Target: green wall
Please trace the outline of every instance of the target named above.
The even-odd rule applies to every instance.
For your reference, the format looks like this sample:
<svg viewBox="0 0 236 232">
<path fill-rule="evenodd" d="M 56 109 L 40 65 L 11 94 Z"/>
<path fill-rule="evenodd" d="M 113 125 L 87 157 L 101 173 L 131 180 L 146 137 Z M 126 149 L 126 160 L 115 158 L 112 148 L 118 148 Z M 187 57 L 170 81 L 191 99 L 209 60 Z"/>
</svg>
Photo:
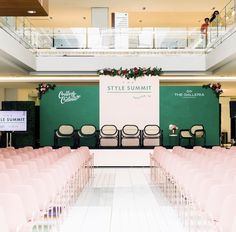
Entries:
<svg viewBox="0 0 236 232">
<path fill-rule="evenodd" d="M 169 136 L 168 124 L 176 124 L 180 129 L 185 128 L 189 128 L 194 124 L 203 124 L 206 130 L 207 136 L 207 146 L 219 145 L 219 100 L 211 89 L 206 89 L 196 86 L 160 86 L 160 125 L 164 132 L 164 145 L 174 145 L 174 143 L 178 141 L 172 141 Z M 53 145 L 53 139 L 54 131 L 59 125 L 64 123 L 71 124 L 76 128 L 80 128 L 82 124 L 90 123 L 95 125 L 98 129 L 99 125 L 99 86 L 57 86 L 54 90 L 50 90 L 42 96 L 40 108 L 40 146 Z M 61 105 L 58 95 L 60 91 L 69 91 L 67 90 L 73 91 L 81 97 L 76 101 L 72 101 Z"/>
<path fill-rule="evenodd" d="M 56 129 L 62 124 L 71 124 L 76 128 L 80 128 L 84 124 L 94 124 L 97 128 L 99 125 L 99 86 L 57 86 L 54 90 L 50 90 L 43 95 L 41 100 L 40 109 L 40 146 L 53 145 L 54 131 Z M 71 101 L 63 104 L 62 105 L 58 96 L 61 91 L 65 92 L 69 90 L 70 92 L 74 92 L 81 97 L 76 101 Z"/>
<path fill-rule="evenodd" d="M 203 124 L 205 128 L 206 132 L 206 143 L 208 146 L 219 145 L 219 100 L 215 94 L 211 89 L 206 89 L 201 87 L 195 86 L 162 86 L 160 89 L 160 125 L 164 132 L 164 145 L 172 145 L 176 142 L 171 140 L 174 139 L 169 137 L 169 131 L 168 126 L 171 124 L 176 124 L 179 129 L 183 129 L 190 128 L 194 124 Z M 203 144 L 202 141 L 199 141 L 199 145 Z"/>
</svg>

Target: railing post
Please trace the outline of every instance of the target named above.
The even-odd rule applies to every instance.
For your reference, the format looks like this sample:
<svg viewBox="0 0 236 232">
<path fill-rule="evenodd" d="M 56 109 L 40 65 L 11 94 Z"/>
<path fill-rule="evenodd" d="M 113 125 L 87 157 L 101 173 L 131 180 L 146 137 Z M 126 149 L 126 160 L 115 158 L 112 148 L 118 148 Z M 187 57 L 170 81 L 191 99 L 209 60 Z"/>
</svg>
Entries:
<svg viewBox="0 0 236 232">
<path fill-rule="evenodd" d="M 153 32 L 152 35 L 153 33 L 153 49 L 155 49 L 155 30 L 156 29 L 152 28 Z"/>
<path fill-rule="evenodd" d="M 86 49 L 88 49 L 88 28 L 86 28 Z"/>
<path fill-rule="evenodd" d="M 234 23 L 236 23 L 236 0 L 233 0 L 234 4 L 233 6 L 234 16 Z"/>
<path fill-rule="evenodd" d="M 225 29 L 226 31 L 227 23 L 227 15 L 226 6 L 224 12 L 225 10 Z"/>
<path fill-rule="evenodd" d="M 186 48 L 188 48 L 189 44 L 189 30 L 190 29 L 186 28 Z"/>
</svg>

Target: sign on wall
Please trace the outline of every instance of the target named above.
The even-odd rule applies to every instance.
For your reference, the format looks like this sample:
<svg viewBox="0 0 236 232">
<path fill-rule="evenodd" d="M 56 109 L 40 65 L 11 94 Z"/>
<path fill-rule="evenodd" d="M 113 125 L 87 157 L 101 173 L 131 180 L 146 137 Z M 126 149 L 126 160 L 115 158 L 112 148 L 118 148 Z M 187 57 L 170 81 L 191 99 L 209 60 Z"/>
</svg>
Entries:
<svg viewBox="0 0 236 232">
<path fill-rule="evenodd" d="M 167 146 L 172 145 L 170 146 L 178 145 L 178 137 L 175 142 L 170 136 L 169 125 L 174 124 L 178 126 L 177 134 L 182 129 L 188 129 L 192 126 L 196 124 L 200 124 L 204 126 L 206 133 L 206 145 L 209 146 L 219 145 L 219 131 L 220 126 L 219 119 L 219 100 L 211 89 L 206 89 L 200 86 L 162 86 L 160 89 L 160 109 L 161 107 L 160 122 L 161 127 L 163 130 L 163 143 Z M 197 140 L 197 145 L 203 145 L 203 140 Z M 186 141 L 182 141 L 181 145 L 188 145 L 188 141 L 186 138 Z"/>
<path fill-rule="evenodd" d="M 99 91 L 98 86 L 57 86 L 54 90 L 50 90 L 42 96 L 40 107 L 40 144 L 43 146 L 49 145 L 53 145 L 54 131 L 62 124 L 68 124 L 73 125 L 75 129 L 79 129 L 83 124 L 94 124 L 98 129 L 99 123 Z"/>
<path fill-rule="evenodd" d="M 0 130 L 3 131 L 27 131 L 27 111 L 0 111 Z"/>
<path fill-rule="evenodd" d="M 142 130 L 146 124 L 155 124 L 159 125 L 159 81 L 158 77 L 151 77 L 147 76 L 138 78 L 136 80 L 132 79 L 127 80 L 127 79 L 117 76 L 118 77 L 104 76 L 100 76 L 100 119 L 100 127 L 106 124 L 114 124 L 120 129 L 127 124 L 133 124 L 137 125 Z"/>
</svg>

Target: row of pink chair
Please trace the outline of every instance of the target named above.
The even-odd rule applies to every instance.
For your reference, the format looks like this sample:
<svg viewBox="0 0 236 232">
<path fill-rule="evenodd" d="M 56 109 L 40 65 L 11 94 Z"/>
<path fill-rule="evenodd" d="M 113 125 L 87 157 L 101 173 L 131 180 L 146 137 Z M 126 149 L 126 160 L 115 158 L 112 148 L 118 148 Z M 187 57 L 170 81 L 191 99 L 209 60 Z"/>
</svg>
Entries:
<svg viewBox="0 0 236 232">
<path fill-rule="evenodd" d="M 150 156 L 151 176 L 152 181 L 160 187 L 170 201 L 178 211 L 179 215 L 190 231 L 203 231 L 211 229 L 221 232 L 235 232 L 236 220 L 236 160 L 236 149 L 226 149 L 218 147 L 213 147 L 213 149 L 208 149 L 195 146 L 192 150 L 181 147 L 174 147 L 172 151 L 166 149 L 162 147 L 157 147 Z"/>
<path fill-rule="evenodd" d="M 93 156 L 87 147 L 82 147 L 73 151 L 68 147 L 63 147 L 54 151 L 51 147 L 46 147 L 38 149 L 34 149 L 29 147 L 18 149 L 10 148 L 4 149 L 0 149 L 0 232 L 33 231 L 40 231 L 46 227 L 48 231 L 57 228 L 66 215 L 70 206 L 74 204 L 82 190 L 88 182 L 93 173 Z"/>
</svg>

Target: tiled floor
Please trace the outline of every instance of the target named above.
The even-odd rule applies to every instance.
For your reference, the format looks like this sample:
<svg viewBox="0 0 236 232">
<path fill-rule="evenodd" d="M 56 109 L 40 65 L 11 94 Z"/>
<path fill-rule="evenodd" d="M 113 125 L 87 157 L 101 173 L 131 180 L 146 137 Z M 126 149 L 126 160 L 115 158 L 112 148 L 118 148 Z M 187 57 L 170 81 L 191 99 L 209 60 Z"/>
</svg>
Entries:
<svg viewBox="0 0 236 232">
<path fill-rule="evenodd" d="M 61 228 L 61 232 L 185 232 L 177 217 L 176 213 L 171 207 L 157 188 L 150 185 L 149 172 L 149 168 L 96 168 L 94 180 L 92 181 L 90 186 L 87 186 L 68 216 Z"/>
</svg>

